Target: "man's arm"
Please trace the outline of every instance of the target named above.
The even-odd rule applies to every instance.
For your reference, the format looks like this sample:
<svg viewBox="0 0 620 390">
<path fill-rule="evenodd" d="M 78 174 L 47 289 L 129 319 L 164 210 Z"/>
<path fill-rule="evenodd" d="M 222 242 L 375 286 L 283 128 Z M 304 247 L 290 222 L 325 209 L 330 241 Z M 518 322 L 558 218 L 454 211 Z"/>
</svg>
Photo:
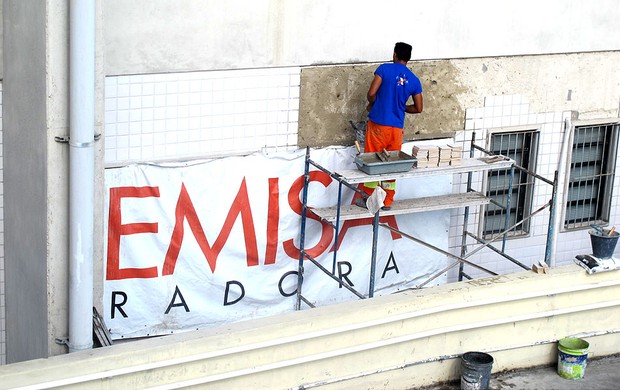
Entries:
<svg viewBox="0 0 620 390">
<path fill-rule="evenodd" d="M 423 98 L 422 93 L 420 93 L 413 96 L 413 104 L 409 105 L 406 106 L 406 112 L 411 114 L 415 114 L 420 113 L 423 111 Z"/>
<path fill-rule="evenodd" d="M 367 111 L 371 111 L 370 110 L 376 99 L 376 95 L 379 88 L 382 82 L 382 78 L 378 75 L 376 73 L 372 81 L 369 89 L 367 93 L 367 99 L 369 103 L 367 107 Z"/>
</svg>

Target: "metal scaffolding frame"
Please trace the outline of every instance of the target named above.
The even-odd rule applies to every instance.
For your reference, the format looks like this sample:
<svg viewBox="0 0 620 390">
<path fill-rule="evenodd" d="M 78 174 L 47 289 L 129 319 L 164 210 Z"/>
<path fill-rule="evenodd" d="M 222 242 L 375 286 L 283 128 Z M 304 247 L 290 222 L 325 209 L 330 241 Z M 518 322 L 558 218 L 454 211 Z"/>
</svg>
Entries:
<svg viewBox="0 0 620 390">
<path fill-rule="evenodd" d="M 304 274 L 304 262 L 308 260 L 332 279 L 361 299 L 372 298 L 374 294 L 378 233 L 380 227 L 385 228 L 421 245 L 443 254 L 454 261 L 419 284 L 414 288 L 421 288 L 447 271 L 459 265 L 458 281 L 472 278 L 464 270 L 465 264 L 493 275 L 498 274 L 467 259 L 482 249 L 488 248 L 523 269 L 530 269 L 527 266 L 505 253 L 506 239 L 509 232 L 548 207 L 550 212 L 545 253 L 545 263 L 550 265 L 551 246 L 558 179 L 556 170 L 553 182 L 516 164 L 507 157 L 495 154 L 475 144 L 475 132 L 472 132 L 469 159 L 464 159 L 460 166 L 412 169 L 404 173 L 368 175 L 359 171 L 332 172 L 310 158 L 310 148 L 306 147 L 300 235 L 300 251 L 298 273 L 296 310 L 300 310 L 302 302 L 311 307 L 315 307 L 302 293 Z M 340 223 L 345 219 L 369 218 L 367 211 L 359 208 L 360 212 L 356 213 L 354 206 L 347 209 L 348 215 L 343 214 L 342 192 L 344 186 L 366 198 L 368 196 L 355 185 L 371 180 L 383 180 L 421 176 L 457 174 L 468 173 L 466 193 L 426 198 L 421 206 L 415 204 L 422 199 L 412 199 L 410 204 L 398 212 L 378 210 L 373 216 L 372 231 L 372 249 L 369 280 L 369 292 L 365 294 L 344 283 L 336 274 L 336 261 L 338 253 Z M 380 216 L 464 207 L 464 215 L 460 257 L 392 227 L 385 223 L 380 223 Z M 510 214 L 511 198 L 514 174 L 516 169 L 541 181 L 552 186 L 551 200 L 512 226 L 508 226 Z M 335 231 L 335 240 L 331 272 L 305 251 L 306 222 L 309 212 L 317 216 L 321 222 L 329 224 Z M 467 230 L 469 219 L 470 207 L 492 203 L 505 210 L 504 229 L 486 240 Z M 331 208 L 319 209 L 307 206 L 310 166 L 322 171 L 339 183 L 337 205 Z M 472 188 L 472 172 L 506 169 L 510 169 L 507 197 L 505 206 L 493 201 Z M 474 239 L 479 246 L 467 253 L 467 237 Z M 475 150 L 486 154 L 487 158 L 474 158 Z M 501 249 L 491 245 L 501 238 L 502 242 Z"/>
</svg>

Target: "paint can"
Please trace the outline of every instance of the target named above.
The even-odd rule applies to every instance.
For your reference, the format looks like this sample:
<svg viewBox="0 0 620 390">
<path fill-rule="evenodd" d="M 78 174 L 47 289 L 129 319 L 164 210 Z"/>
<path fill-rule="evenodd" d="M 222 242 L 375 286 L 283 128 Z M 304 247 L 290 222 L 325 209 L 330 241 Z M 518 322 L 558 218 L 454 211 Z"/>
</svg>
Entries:
<svg viewBox="0 0 620 390">
<path fill-rule="evenodd" d="M 480 352 L 468 352 L 462 355 L 461 364 L 461 390 L 484 390 L 488 389 L 493 361 L 494 361 L 492 356 L 486 353 Z"/>
<path fill-rule="evenodd" d="M 589 230 L 593 255 L 598 258 L 603 259 L 612 257 L 620 234 L 614 231 L 611 235 L 606 234 L 600 232 L 595 229 L 591 229 L 593 230 Z"/>
<path fill-rule="evenodd" d="M 589 344 L 587 341 L 579 338 L 565 338 L 558 341 L 558 374 L 563 378 L 573 380 L 578 380 L 584 377 L 588 354 Z"/>
</svg>

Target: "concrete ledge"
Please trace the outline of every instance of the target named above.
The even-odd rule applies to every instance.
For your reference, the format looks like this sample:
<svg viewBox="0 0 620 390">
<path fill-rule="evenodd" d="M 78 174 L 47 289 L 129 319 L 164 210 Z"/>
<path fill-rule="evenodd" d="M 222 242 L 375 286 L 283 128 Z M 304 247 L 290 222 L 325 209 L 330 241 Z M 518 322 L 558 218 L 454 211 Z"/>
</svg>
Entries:
<svg viewBox="0 0 620 390">
<path fill-rule="evenodd" d="M 341 304 L 180 334 L 0 367 L 1 389 L 33 385 L 27 388 L 49 388 L 54 386 L 88 388 L 133 388 L 208 385 L 212 388 L 360 388 L 409 388 L 459 378 L 459 356 L 466 351 L 477 350 L 491 352 L 495 359 L 493 371 L 549 364 L 556 361 L 556 340 L 569 335 L 578 335 L 591 341 L 591 357 L 615 354 L 620 350 L 620 271 L 588 275 L 575 264 L 551 270 L 551 274 L 536 274 L 531 271 L 480 279 Z"/>
</svg>

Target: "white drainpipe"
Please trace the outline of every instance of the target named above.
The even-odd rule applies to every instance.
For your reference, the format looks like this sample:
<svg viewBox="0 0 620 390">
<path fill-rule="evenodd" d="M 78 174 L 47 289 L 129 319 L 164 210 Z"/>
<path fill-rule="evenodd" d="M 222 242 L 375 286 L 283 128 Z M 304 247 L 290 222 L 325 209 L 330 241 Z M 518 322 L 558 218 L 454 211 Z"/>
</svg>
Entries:
<svg viewBox="0 0 620 390">
<path fill-rule="evenodd" d="M 550 260 L 550 266 L 555 267 L 556 265 L 557 242 L 557 238 L 562 228 L 563 221 L 562 218 L 562 213 L 558 211 L 558 206 L 562 205 L 562 202 L 564 191 L 566 172 L 568 168 L 568 159 L 569 149 L 572 142 L 572 123 L 570 117 L 564 118 L 563 128 L 564 129 L 559 162 L 557 171 L 558 175 L 557 190 L 554 199 L 554 209 L 555 215 L 551 232 L 552 236 L 551 246 L 549 254 Z"/>
<path fill-rule="evenodd" d="M 70 38 L 69 70 L 70 96 L 69 101 L 70 135 L 69 230 L 69 343 L 69 352 L 92 349 L 93 276 L 94 186 L 94 166 L 95 48 L 95 0 L 70 0 L 69 30 Z"/>
</svg>

